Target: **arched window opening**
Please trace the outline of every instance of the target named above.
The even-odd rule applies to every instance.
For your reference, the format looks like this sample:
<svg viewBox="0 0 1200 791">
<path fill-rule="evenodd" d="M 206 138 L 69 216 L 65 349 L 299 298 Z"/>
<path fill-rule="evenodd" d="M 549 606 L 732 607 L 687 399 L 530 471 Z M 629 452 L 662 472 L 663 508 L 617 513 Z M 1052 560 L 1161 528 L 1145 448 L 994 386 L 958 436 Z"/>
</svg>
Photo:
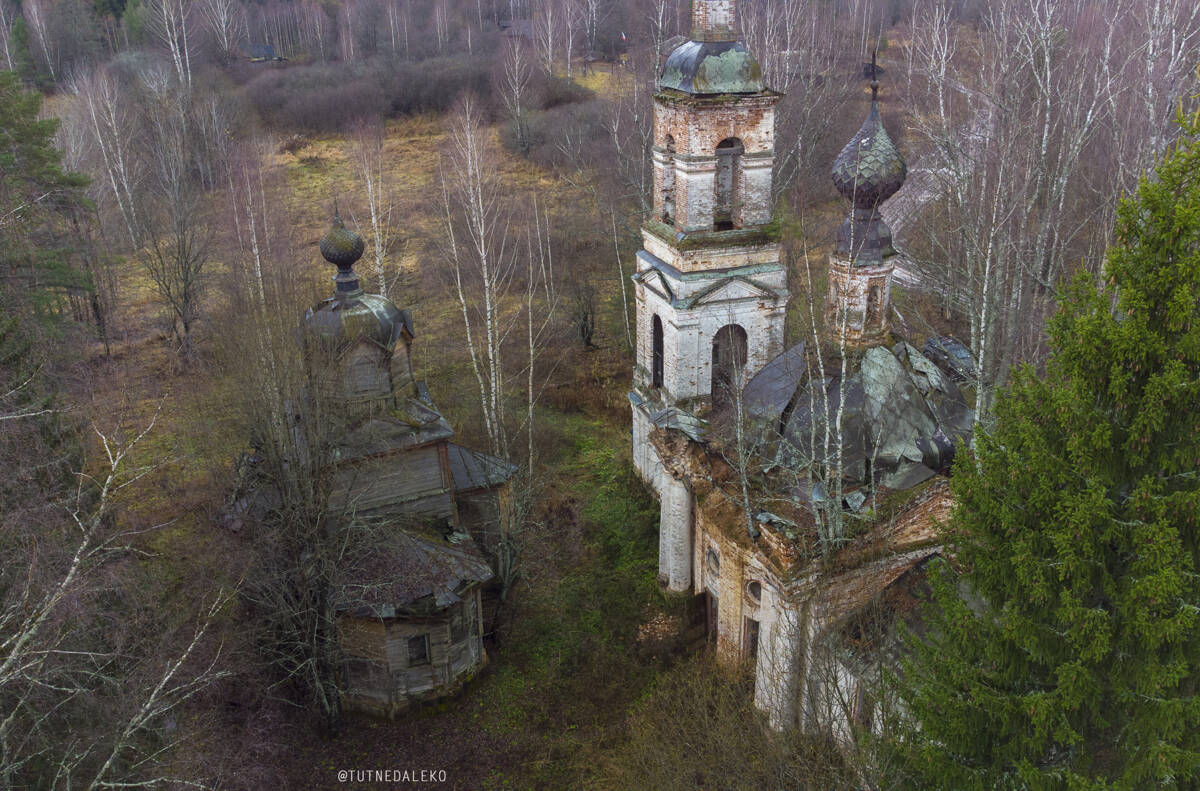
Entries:
<svg viewBox="0 0 1200 791">
<path fill-rule="evenodd" d="M 676 150 L 673 136 L 667 135 L 664 144 L 665 153 L 663 165 L 662 182 L 662 215 L 665 222 L 672 222 L 675 214 L 675 156 Z"/>
<path fill-rule="evenodd" d="M 735 228 L 735 221 L 740 212 L 740 199 L 739 190 L 741 178 L 741 162 L 744 146 L 738 138 L 725 138 L 716 147 L 717 164 L 714 182 L 715 189 L 714 204 L 714 230 L 729 230 Z"/>
<path fill-rule="evenodd" d="M 663 387 L 664 377 L 664 343 L 663 326 L 660 318 L 655 314 L 652 319 L 652 387 L 657 388 Z"/>
<path fill-rule="evenodd" d="M 712 347 L 711 391 L 713 412 L 721 411 L 732 403 L 737 393 L 744 384 L 744 367 L 747 361 L 748 344 L 746 331 L 738 325 L 730 324 L 721 328 L 714 337 Z"/>
<path fill-rule="evenodd" d="M 872 284 L 869 289 L 866 314 L 866 320 L 868 324 L 873 324 L 877 322 L 882 314 L 883 308 L 882 289 L 879 284 Z"/>
</svg>

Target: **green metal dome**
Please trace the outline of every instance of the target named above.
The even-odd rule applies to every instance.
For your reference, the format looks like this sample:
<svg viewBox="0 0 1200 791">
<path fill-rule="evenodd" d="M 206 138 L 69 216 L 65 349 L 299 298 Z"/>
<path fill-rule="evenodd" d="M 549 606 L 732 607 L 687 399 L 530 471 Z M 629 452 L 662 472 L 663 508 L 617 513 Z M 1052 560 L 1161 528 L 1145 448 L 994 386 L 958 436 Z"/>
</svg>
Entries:
<svg viewBox="0 0 1200 791">
<path fill-rule="evenodd" d="M 679 45 L 667 58 L 659 82 L 660 89 L 670 89 L 693 95 L 744 94 L 760 93 L 764 90 L 762 71 L 759 63 L 740 41 L 696 41 L 692 40 Z"/>
</svg>

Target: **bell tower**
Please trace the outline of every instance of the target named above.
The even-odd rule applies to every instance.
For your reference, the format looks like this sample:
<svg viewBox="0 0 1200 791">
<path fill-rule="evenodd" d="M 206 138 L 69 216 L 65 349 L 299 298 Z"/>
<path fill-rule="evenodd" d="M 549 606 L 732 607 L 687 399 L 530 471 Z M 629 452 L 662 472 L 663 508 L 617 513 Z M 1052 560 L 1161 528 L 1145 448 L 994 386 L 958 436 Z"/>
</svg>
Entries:
<svg viewBox="0 0 1200 791">
<path fill-rule="evenodd" d="M 643 248 L 637 255 L 635 281 L 637 349 L 632 402 L 635 467 L 661 493 L 662 466 L 648 440 L 654 416 L 669 407 L 700 416 L 725 408 L 747 380 L 782 350 L 787 288 L 777 229 L 772 222 L 772 184 L 774 160 L 775 107 L 782 95 L 764 87 L 760 65 L 737 37 L 737 0 L 693 0 L 691 38 L 670 53 L 660 74 L 655 99 L 653 164 L 654 176 L 653 213 L 642 226 Z"/>
</svg>

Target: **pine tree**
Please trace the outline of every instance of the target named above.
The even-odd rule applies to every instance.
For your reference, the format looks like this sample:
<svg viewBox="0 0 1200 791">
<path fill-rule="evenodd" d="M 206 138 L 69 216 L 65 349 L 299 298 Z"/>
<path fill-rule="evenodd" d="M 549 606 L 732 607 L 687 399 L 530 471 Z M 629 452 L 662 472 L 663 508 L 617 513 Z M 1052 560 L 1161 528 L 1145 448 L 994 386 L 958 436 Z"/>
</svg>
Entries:
<svg viewBox="0 0 1200 791">
<path fill-rule="evenodd" d="M 43 312 L 70 293 L 91 293 L 95 286 L 78 253 L 85 246 L 80 232 L 90 206 L 83 189 L 89 181 L 84 175 L 62 171 L 62 154 L 53 144 L 59 121 L 39 118 L 43 96 L 24 89 L 14 72 L 0 71 L 0 265 L 6 273 L 0 284 L 0 305 L 10 312 Z"/>
<path fill-rule="evenodd" d="M 908 720 L 896 752 L 901 786 L 924 789 L 1121 789 L 1200 788 L 1200 121 L 1200 115 L 1181 118 L 1181 139 L 1118 212 L 1115 246 L 1109 251 L 1103 285 L 1081 278 L 1068 287 L 1049 326 L 1051 357 L 1043 377 L 1029 367 L 1019 371 L 998 404 L 993 432 L 978 436 L 976 452 L 958 462 L 952 484 L 958 503 L 947 530 L 948 562 L 935 574 L 925 636 L 909 636 L 910 653 L 897 684 Z"/>
</svg>

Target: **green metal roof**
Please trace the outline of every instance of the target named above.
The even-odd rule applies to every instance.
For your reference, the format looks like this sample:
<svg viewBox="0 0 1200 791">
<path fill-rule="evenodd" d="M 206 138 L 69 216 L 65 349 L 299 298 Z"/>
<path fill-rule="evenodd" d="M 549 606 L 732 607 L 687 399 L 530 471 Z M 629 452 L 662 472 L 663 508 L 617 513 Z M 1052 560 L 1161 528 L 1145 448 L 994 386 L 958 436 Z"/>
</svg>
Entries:
<svg viewBox="0 0 1200 791">
<path fill-rule="evenodd" d="M 694 95 L 717 94 L 747 94 L 758 93 L 764 90 L 761 66 L 742 43 L 725 41 L 713 42 L 687 41 L 678 47 L 668 56 L 659 81 L 659 88 L 671 89 Z"/>
</svg>

